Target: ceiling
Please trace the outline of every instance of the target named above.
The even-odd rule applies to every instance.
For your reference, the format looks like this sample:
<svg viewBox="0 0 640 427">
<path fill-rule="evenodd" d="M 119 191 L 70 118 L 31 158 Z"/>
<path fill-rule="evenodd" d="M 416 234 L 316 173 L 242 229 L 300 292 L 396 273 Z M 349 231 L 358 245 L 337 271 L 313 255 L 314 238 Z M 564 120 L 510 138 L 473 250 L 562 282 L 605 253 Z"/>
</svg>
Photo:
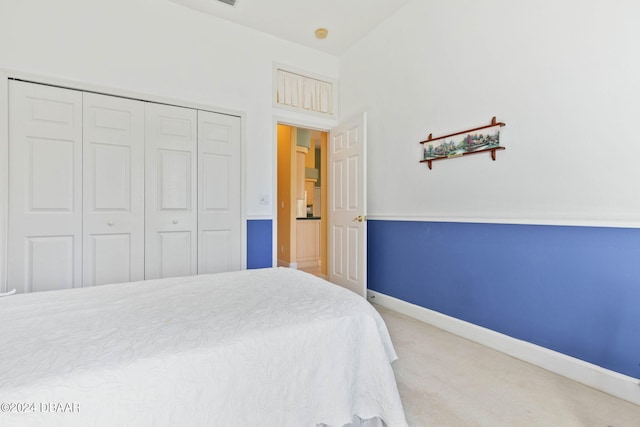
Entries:
<svg viewBox="0 0 640 427">
<path fill-rule="evenodd" d="M 242 25 L 315 49 L 335 55 L 340 55 L 389 16 L 409 2 L 409 0 L 237 0 L 234 7 L 217 0 L 169 0 L 169 1 Z M 328 37 L 323 40 L 316 39 L 315 30 L 322 27 L 328 29 Z"/>
</svg>

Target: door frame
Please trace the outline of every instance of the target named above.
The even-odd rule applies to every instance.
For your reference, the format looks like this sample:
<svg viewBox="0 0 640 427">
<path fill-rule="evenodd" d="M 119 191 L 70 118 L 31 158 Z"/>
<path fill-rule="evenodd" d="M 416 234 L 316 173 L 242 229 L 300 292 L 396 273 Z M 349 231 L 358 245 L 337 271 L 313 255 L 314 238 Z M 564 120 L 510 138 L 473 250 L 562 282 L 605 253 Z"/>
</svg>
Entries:
<svg viewBox="0 0 640 427">
<path fill-rule="evenodd" d="M 8 241 L 7 237 L 8 231 L 8 193 L 9 171 L 8 156 L 9 128 L 8 124 L 9 118 L 9 101 L 8 97 L 9 75 L 6 70 L 0 69 L 0 129 L 5 129 L 0 134 L 0 293 L 9 291 L 6 288 L 8 274 L 7 267 L 7 249 Z"/>
<path fill-rule="evenodd" d="M 284 125 L 296 128 L 300 128 L 323 132 L 326 132 L 328 138 L 330 131 L 338 125 L 338 120 L 332 119 L 325 119 L 319 118 L 314 120 L 314 118 L 304 119 L 282 115 L 274 115 L 272 122 L 273 135 L 272 138 L 272 165 L 273 169 L 272 178 L 272 195 L 273 193 L 272 207 L 272 265 L 277 267 L 278 263 L 278 203 L 279 205 L 278 194 L 277 176 L 278 170 L 278 125 Z M 328 181 L 323 177 L 323 185 L 328 185 Z M 327 264 L 329 259 L 328 247 L 327 249 Z M 327 224 L 328 231 L 328 218 L 326 218 Z"/>
<path fill-rule="evenodd" d="M 230 109 L 225 107 L 203 104 L 182 99 L 177 99 L 117 88 L 64 79 L 14 70 L 0 68 L 0 129 L 5 129 L 0 134 L 0 292 L 7 292 L 7 263 L 8 197 L 8 144 L 9 140 L 8 117 L 8 90 L 9 80 L 13 79 L 63 88 L 112 96 L 207 111 L 240 117 L 241 121 L 240 131 L 241 193 L 240 209 L 241 213 L 241 269 L 246 269 L 247 263 L 247 205 L 246 201 L 247 191 L 247 112 Z"/>
</svg>

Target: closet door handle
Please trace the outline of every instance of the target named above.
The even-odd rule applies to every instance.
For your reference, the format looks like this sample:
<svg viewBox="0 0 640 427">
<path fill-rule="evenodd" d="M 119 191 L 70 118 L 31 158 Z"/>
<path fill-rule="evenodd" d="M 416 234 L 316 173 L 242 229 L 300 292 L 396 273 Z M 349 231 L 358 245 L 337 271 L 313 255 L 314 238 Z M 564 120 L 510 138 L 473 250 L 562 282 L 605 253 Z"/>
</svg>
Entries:
<svg viewBox="0 0 640 427">
<path fill-rule="evenodd" d="M 107 224 L 108 226 L 112 226 L 114 225 L 114 221 L 108 221 Z"/>
<path fill-rule="evenodd" d="M 178 224 L 179 220 L 178 222 L 178 219 L 173 219 L 172 222 L 174 224 Z"/>
</svg>

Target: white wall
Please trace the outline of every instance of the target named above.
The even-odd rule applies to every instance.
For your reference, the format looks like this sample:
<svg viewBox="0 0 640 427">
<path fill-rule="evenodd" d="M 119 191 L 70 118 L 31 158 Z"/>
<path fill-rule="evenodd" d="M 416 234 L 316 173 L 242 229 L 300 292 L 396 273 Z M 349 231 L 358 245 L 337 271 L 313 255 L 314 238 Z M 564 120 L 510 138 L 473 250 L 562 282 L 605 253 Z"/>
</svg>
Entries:
<svg viewBox="0 0 640 427">
<path fill-rule="evenodd" d="M 264 194 L 274 200 L 273 190 L 274 116 L 295 118 L 299 116 L 272 107 L 272 63 L 277 62 L 333 78 L 338 77 L 338 59 L 334 57 L 188 9 L 165 0 L 109 0 L 97 1 L 75 0 L 0 0 L 0 67 L 95 85 L 177 99 L 235 110 L 246 114 L 247 192 L 245 201 L 249 217 L 272 217 L 272 207 L 258 204 L 259 195 Z"/>
<path fill-rule="evenodd" d="M 443 219 L 571 224 L 640 225 L 640 145 L 638 124 L 640 117 L 640 24 L 640 2 L 632 0 L 553 0 L 525 1 L 499 0 L 413 0 L 340 58 L 341 115 L 345 117 L 362 110 L 369 112 L 369 213 L 375 217 L 393 216 Z M 435 162 L 431 171 L 418 162 L 423 154 L 418 143 L 432 133 L 436 136 L 487 124 L 493 115 L 507 124 L 501 135 L 506 151 L 498 152 L 496 163 L 486 154 Z"/>
</svg>

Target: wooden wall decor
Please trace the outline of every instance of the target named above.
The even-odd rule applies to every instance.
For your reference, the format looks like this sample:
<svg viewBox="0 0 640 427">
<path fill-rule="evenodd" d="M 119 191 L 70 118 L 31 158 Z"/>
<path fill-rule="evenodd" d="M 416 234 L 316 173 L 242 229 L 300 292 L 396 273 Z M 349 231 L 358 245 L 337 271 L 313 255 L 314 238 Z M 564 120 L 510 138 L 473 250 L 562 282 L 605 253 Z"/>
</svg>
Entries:
<svg viewBox="0 0 640 427">
<path fill-rule="evenodd" d="M 470 129 L 441 136 L 434 138 L 431 133 L 426 140 L 419 142 L 423 145 L 424 153 L 422 163 L 427 163 L 429 169 L 432 169 L 432 162 L 435 161 L 453 158 L 486 152 L 490 152 L 492 160 L 496 160 L 496 151 L 502 150 L 506 149 L 500 145 L 499 135 L 501 127 L 505 126 L 505 123 L 496 121 L 495 115 L 491 120 L 491 124 Z"/>
</svg>

